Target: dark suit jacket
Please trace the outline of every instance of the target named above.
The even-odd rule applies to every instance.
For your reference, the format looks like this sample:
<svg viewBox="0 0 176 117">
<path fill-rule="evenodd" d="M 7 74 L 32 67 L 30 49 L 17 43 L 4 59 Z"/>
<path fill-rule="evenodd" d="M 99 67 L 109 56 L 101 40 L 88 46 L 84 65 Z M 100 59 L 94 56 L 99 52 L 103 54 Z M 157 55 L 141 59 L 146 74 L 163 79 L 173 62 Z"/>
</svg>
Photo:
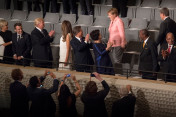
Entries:
<svg viewBox="0 0 176 117">
<path fill-rule="evenodd" d="M 172 32 L 173 33 L 175 38 L 176 38 L 176 34 L 175 29 L 176 31 L 176 25 L 175 21 L 171 19 L 169 17 L 165 19 L 160 25 L 159 35 L 157 39 L 156 44 L 159 45 L 159 43 L 162 47 L 162 45 L 167 43 L 166 40 L 166 36 L 168 32 Z"/>
<path fill-rule="evenodd" d="M 158 57 L 159 62 L 160 60 L 160 64 L 163 68 L 163 70 L 165 73 L 169 73 L 176 74 L 176 44 L 174 44 L 171 51 L 170 55 L 164 59 L 163 58 L 161 54 L 161 51 Z M 176 83 L 176 77 L 176 76 L 168 75 L 166 75 L 167 81 L 170 81 L 170 78 L 171 80 L 172 78 L 171 82 L 172 81 L 175 80 Z M 168 44 L 164 44 L 162 48 L 160 49 L 163 50 L 167 50 L 168 48 Z"/>
<path fill-rule="evenodd" d="M 13 116 L 14 117 L 27 117 L 28 113 L 28 96 L 26 86 L 24 86 L 21 82 L 17 81 L 13 81 L 15 82 L 11 83 L 10 88 L 11 100 L 11 104 L 10 109 L 11 107 L 11 113 Z"/>
<path fill-rule="evenodd" d="M 144 47 L 141 52 L 140 57 L 139 70 L 150 71 L 157 72 L 158 70 L 158 65 L 157 56 L 158 58 L 157 48 L 153 41 L 149 38 Z"/>
<path fill-rule="evenodd" d="M 33 59 L 37 59 L 38 60 L 34 60 L 34 65 L 37 67 L 51 67 L 51 62 L 45 62 L 47 61 L 51 61 L 53 60 L 52 53 L 51 49 L 50 44 L 53 40 L 53 38 L 49 37 L 47 30 L 43 29 L 43 35 L 36 27 L 31 33 L 32 49 L 32 53 Z M 41 61 L 41 60 L 45 60 L 46 61 Z"/>
<path fill-rule="evenodd" d="M 81 43 L 75 36 L 70 42 L 71 45 L 73 49 L 74 53 L 74 63 L 77 64 L 81 64 L 92 65 L 94 64 L 92 56 L 90 52 L 90 49 L 92 45 L 87 43 L 87 45 L 85 42 Z M 77 65 L 76 64 L 76 69 L 77 71 L 81 71 L 83 70 L 91 72 L 90 71 L 90 67 L 83 66 Z"/>
<path fill-rule="evenodd" d="M 54 79 L 53 82 L 53 87 L 49 88 L 51 89 L 37 88 L 33 88 L 29 86 L 27 89 L 30 101 L 32 101 L 31 107 L 30 108 L 30 112 L 32 116 L 33 117 L 52 117 L 52 114 L 53 116 L 56 110 L 56 106 L 54 101 L 51 95 L 53 93 L 57 91 L 58 89 L 59 81 L 56 79 Z M 42 79 L 39 81 L 43 82 L 44 78 L 44 77 L 39 78 Z"/>
<path fill-rule="evenodd" d="M 134 113 L 135 104 L 136 100 L 135 96 L 131 95 L 133 94 L 128 94 L 128 96 L 126 96 L 120 99 L 113 103 L 112 109 L 112 113 L 111 117 L 133 117 Z"/>
<path fill-rule="evenodd" d="M 27 33 L 23 32 L 22 36 L 20 40 L 17 40 L 17 33 L 14 33 L 12 36 L 12 45 L 13 55 L 16 54 L 18 56 L 24 56 L 22 57 L 30 59 L 31 57 L 31 48 L 32 48 L 30 35 Z"/>
<path fill-rule="evenodd" d="M 107 85 L 106 81 L 103 81 L 101 82 L 104 88 L 104 90 L 102 90 L 93 95 L 88 94 L 85 92 L 84 91 L 81 97 L 81 99 L 84 104 L 84 117 L 108 117 L 107 112 L 104 101 L 105 97 L 107 96 L 110 89 L 108 83 Z"/>
</svg>

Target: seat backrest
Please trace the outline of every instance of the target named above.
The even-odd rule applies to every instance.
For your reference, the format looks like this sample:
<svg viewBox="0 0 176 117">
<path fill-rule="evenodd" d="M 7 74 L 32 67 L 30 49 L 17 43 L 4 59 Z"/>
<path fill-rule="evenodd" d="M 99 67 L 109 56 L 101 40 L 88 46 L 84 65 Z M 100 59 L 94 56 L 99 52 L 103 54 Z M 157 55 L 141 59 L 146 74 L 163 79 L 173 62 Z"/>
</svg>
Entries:
<svg viewBox="0 0 176 117">
<path fill-rule="evenodd" d="M 55 23 L 59 23 L 60 15 L 59 13 L 46 13 L 45 18 L 44 17 L 45 22 L 49 22 L 54 24 Z"/>
<path fill-rule="evenodd" d="M 136 7 L 129 7 L 127 13 L 127 17 L 131 19 L 136 17 Z"/>
<path fill-rule="evenodd" d="M 141 19 L 136 18 L 132 19 L 130 26 L 130 28 L 143 29 L 147 28 L 148 23 L 147 20 L 148 19 Z"/>
<path fill-rule="evenodd" d="M 124 24 L 124 28 L 126 29 L 129 28 L 129 23 L 130 19 L 126 17 L 125 18 L 121 18 Z"/>
<path fill-rule="evenodd" d="M 176 4 L 176 0 L 162 0 L 161 5 L 159 6 L 164 7 L 171 8 L 175 8 Z"/>
<path fill-rule="evenodd" d="M 149 30 L 159 30 L 160 29 L 160 25 L 162 21 L 163 20 L 151 20 L 148 27 Z"/>
<path fill-rule="evenodd" d="M 56 23 L 58 24 L 54 24 L 54 29 L 56 33 L 62 34 L 61 25 L 63 24 L 60 23 Z"/>
<path fill-rule="evenodd" d="M 101 16 L 107 16 L 107 12 L 113 7 L 111 6 L 101 5 L 100 10 L 101 10 L 100 13 Z"/>
<path fill-rule="evenodd" d="M 60 21 L 61 23 L 65 20 L 71 21 L 70 22 L 71 24 L 75 24 L 76 22 L 76 14 L 62 14 Z"/>
<path fill-rule="evenodd" d="M 77 24 L 81 25 L 90 26 L 93 24 L 93 15 L 79 15 L 79 17 L 77 21 Z"/>
<path fill-rule="evenodd" d="M 19 20 L 23 21 L 27 19 L 27 13 L 28 15 L 27 11 L 14 10 L 12 16 L 12 20 Z"/>
<path fill-rule="evenodd" d="M 93 24 L 93 26 L 99 26 L 108 27 L 110 23 L 110 19 L 108 17 L 102 16 L 97 16 L 96 15 L 95 20 Z"/>
<path fill-rule="evenodd" d="M 151 8 L 140 8 L 140 7 L 136 9 L 136 18 L 142 18 L 140 19 L 144 18 L 148 20 L 149 21 L 152 19 L 154 19 L 154 10 Z"/>
<path fill-rule="evenodd" d="M 158 8 L 160 4 L 160 1 L 162 0 L 143 0 L 142 5 L 141 3 L 141 7 L 154 7 Z"/>
<path fill-rule="evenodd" d="M 30 11 L 29 15 L 28 16 L 27 21 L 33 21 L 37 18 L 43 18 L 43 13 L 42 12 L 38 12 Z"/>
<path fill-rule="evenodd" d="M 2 18 L 6 20 L 12 19 L 11 18 L 11 13 L 12 15 L 11 10 L 0 9 L 0 18 Z"/>
<path fill-rule="evenodd" d="M 125 34 L 126 40 L 127 42 L 132 41 L 139 41 L 139 30 L 134 29 L 136 30 L 125 29 Z"/>
</svg>

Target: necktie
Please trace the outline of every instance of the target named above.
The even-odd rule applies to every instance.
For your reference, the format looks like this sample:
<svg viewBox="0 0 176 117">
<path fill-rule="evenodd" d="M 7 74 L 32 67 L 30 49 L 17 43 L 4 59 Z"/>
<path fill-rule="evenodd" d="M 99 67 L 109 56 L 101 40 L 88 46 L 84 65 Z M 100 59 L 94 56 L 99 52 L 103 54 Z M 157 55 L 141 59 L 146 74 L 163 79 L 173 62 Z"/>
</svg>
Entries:
<svg viewBox="0 0 176 117">
<path fill-rule="evenodd" d="M 20 35 L 17 36 L 17 41 L 21 40 L 20 39 Z"/>
<path fill-rule="evenodd" d="M 171 51 L 171 45 L 169 45 L 168 51 L 169 55 Z"/>
<path fill-rule="evenodd" d="M 143 49 L 145 45 L 145 42 L 143 42 Z"/>
<path fill-rule="evenodd" d="M 83 38 L 80 38 L 82 44 L 84 42 Z"/>
</svg>

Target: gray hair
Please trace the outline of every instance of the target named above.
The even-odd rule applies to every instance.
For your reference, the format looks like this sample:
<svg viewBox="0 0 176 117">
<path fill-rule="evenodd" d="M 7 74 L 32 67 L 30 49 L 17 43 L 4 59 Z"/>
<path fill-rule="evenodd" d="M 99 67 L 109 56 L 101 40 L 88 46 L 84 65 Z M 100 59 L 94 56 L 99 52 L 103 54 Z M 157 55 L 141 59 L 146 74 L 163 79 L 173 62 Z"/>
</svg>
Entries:
<svg viewBox="0 0 176 117">
<path fill-rule="evenodd" d="M 0 21 L 0 28 L 1 30 L 3 26 L 4 28 L 4 26 L 9 24 L 8 23 L 6 20 L 2 19 Z"/>
<path fill-rule="evenodd" d="M 129 92 L 128 93 L 128 89 L 124 86 L 123 86 L 119 88 L 119 93 L 121 98 L 122 97 L 127 96 Z"/>
</svg>

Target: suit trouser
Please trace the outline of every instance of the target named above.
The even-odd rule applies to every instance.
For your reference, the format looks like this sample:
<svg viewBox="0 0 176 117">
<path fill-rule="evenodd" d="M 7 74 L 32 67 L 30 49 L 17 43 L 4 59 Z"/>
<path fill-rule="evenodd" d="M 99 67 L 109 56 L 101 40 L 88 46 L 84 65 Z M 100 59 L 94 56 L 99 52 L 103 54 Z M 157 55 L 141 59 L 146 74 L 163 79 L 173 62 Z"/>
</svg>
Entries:
<svg viewBox="0 0 176 117">
<path fill-rule="evenodd" d="M 70 8 L 72 12 L 72 14 L 77 14 L 76 0 L 63 0 L 63 9 L 64 13 L 69 14 L 70 14 Z"/>
<path fill-rule="evenodd" d="M 123 52 L 124 50 L 119 46 L 115 47 L 113 47 L 112 50 L 112 52 L 110 53 L 112 57 L 112 62 L 115 63 L 121 63 L 122 58 L 123 54 Z"/>
<path fill-rule="evenodd" d="M 53 13 L 57 13 L 58 12 L 57 1 L 57 0 L 44 0 L 44 14 L 46 14 L 46 12 L 49 12 L 50 1 L 51 1 L 51 12 Z"/>
<path fill-rule="evenodd" d="M 80 0 L 81 7 L 82 15 L 88 15 L 86 14 L 90 15 L 93 15 L 92 2 L 92 0 Z"/>
<path fill-rule="evenodd" d="M 32 3 L 34 3 L 34 11 L 41 11 L 41 9 L 39 5 L 39 0 L 27 0 L 28 7 L 28 11 L 32 11 Z"/>
</svg>

